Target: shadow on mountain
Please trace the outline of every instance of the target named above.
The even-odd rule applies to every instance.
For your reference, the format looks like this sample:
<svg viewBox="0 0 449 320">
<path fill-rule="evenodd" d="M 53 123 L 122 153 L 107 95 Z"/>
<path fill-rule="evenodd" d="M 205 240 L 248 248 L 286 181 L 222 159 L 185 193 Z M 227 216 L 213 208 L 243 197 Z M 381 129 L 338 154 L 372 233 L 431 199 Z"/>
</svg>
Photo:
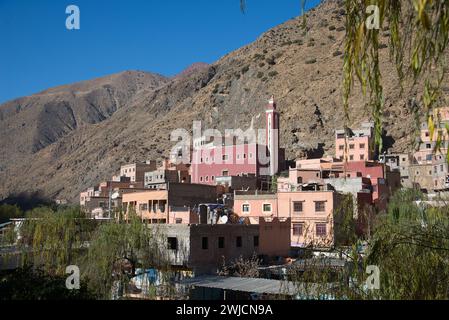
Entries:
<svg viewBox="0 0 449 320">
<path fill-rule="evenodd" d="M 0 201 L 0 205 L 4 204 L 15 205 L 19 207 L 23 211 L 27 211 L 37 207 L 42 206 L 55 207 L 56 203 L 43 195 L 41 192 L 37 191 L 38 192 L 24 192 L 16 194 L 11 194 L 6 198 Z"/>
</svg>

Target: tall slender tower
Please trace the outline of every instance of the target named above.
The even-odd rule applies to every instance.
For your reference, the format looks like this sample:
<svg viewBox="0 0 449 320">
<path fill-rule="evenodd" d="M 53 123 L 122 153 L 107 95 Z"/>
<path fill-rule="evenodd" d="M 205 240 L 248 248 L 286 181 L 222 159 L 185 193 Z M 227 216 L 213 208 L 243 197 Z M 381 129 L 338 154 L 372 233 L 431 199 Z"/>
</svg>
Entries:
<svg viewBox="0 0 449 320">
<path fill-rule="evenodd" d="M 269 153 L 270 163 L 270 175 L 274 175 L 278 173 L 279 167 L 279 122 L 279 114 L 277 110 L 275 100 L 273 95 L 268 102 L 266 113 L 266 141 Z"/>
</svg>

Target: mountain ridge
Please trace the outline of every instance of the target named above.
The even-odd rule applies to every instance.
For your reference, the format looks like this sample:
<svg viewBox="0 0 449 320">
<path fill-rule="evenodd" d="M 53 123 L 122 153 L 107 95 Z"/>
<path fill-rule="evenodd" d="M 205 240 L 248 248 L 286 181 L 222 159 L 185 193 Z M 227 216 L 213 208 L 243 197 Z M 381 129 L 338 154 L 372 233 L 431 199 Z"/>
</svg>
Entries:
<svg viewBox="0 0 449 320">
<path fill-rule="evenodd" d="M 170 140 L 170 131 L 179 128 L 191 130 L 193 120 L 202 120 L 203 128 L 237 128 L 246 129 L 253 120 L 255 127 L 264 128 L 263 117 L 257 116 L 264 112 L 267 99 L 275 94 L 281 117 L 281 146 L 285 147 L 289 158 L 309 156 L 333 155 L 334 130 L 343 126 L 345 120 L 342 110 L 341 84 L 344 43 L 344 9 L 342 1 L 326 1 L 307 13 L 307 33 L 302 28 L 302 18 L 294 18 L 265 32 L 253 42 L 224 56 L 214 63 L 196 68 L 180 77 L 166 78 L 133 75 L 112 87 L 94 87 L 93 91 L 81 100 L 82 109 L 71 116 L 70 107 L 64 99 L 36 100 L 34 96 L 24 98 L 35 102 L 28 107 L 39 109 L 39 117 L 28 118 L 11 106 L 8 122 L 0 105 L 0 134 L 13 137 L 7 142 L 0 142 L 0 180 L 4 182 L 0 188 L 0 198 L 15 192 L 41 190 L 48 196 L 76 201 L 79 192 L 115 174 L 122 163 L 164 157 L 174 145 Z M 385 141 L 396 151 L 408 151 L 414 136 L 414 118 L 411 109 L 412 96 L 401 96 L 397 78 L 389 59 L 386 31 L 382 31 L 382 48 L 380 55 L 384 77 L 386 107 L 384 115 Z M 359 93 L 360 89 L 356 84 L 351 102 L 351 125 L 356 126 L 370 117 L 365 98 Z M 56 130 L 49 125 L 56 120 Z M 27 124 L 34 121 L 38 124 L 34 127 Z"/>
</svg>

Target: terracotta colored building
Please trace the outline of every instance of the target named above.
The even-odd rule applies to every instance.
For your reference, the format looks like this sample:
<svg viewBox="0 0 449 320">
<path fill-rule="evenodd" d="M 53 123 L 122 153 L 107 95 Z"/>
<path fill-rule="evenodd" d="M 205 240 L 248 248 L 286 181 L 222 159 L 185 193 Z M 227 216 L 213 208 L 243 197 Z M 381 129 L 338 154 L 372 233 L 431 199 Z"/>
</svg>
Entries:
<svg viewBox="0 0 449 320">
<path fill-rule="evenodd" d="M 197 208 L 200 203 L 216 203 L 217 197 L 216 186 L 211 186 L 195 184 L 169 183 L 167 189 L 163 190 L 149 190 L 141 192 L 127 193 L 123 195 L 122 203 L 126 218 L 132 209 L 142 220 L 149 223 L 170 223 L 181 224 L 198 223 L 198 219 Z"/>
<path fill-rule="evenodd" d="M 215 275 L 224 263 L 228 265 L 239 258 L 249 259 L 256 255 L 264 256 L 268 258 L 288 257 L 290 248 L 290 220 L 282 222 L 278 220 L 268 221 L 261 220 L 259 225 L 221 224 L 212 225 L 208 224 L 174 225 L 152 225 L 151 228 L 156 228 L 163 236 L 160 240 L 160 248 L 167 248 L 165 252 L 171 265 L 190 270 L 196 275 L 209 273 Z"/>
</svg>

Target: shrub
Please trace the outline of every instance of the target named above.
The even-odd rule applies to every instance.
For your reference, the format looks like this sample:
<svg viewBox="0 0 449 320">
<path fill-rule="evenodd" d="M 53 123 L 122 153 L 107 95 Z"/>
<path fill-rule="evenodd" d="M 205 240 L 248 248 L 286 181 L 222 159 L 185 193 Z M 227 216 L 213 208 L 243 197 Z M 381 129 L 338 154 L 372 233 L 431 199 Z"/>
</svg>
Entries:
<svg viewBox="0 0 449 320">
<path fill-rule="evenodd" d="M 264 75 L 264 73 L 262 72 L 258 72 L 257 74 L 257 78 L 262 78 Z"/>
<path fill-rule="evenodd" d="M 308 59 L 304 62 L 307 64 L 313 64 L 317 62 L 318 61 L 314 58 L 309 58 L 311 59 Z"/>
<path fill-rule="evenodd" d="M 272 70 L 274 71 L 270 71 L 268 74 L 268 76 L 273 77 L 279 74 L 277 73 L 279 72 Z"/>
<path fill-rule="evenodd" d="M 247 65 L 243 67 L 241 71 L 242 74 L 244 74 L 249 71 L 249 65 Z"/>
</svg>

